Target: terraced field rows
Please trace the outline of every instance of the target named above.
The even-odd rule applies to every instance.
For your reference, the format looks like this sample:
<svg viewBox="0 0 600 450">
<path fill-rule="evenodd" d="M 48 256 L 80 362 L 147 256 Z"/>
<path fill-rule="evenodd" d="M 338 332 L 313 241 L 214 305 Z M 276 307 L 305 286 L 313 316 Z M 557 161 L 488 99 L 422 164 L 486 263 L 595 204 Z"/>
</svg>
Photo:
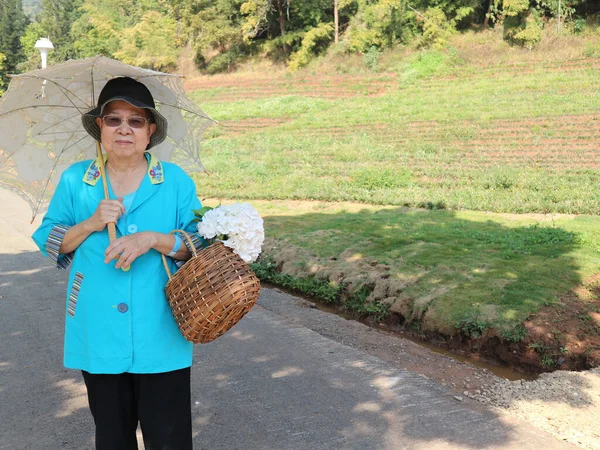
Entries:
<svg viewBox="0 0 600 450">
<path fill-rule="evenodd" d="M 372 96 L 384 94 L 386 90 L 397 87 L 396 74 L 391 73 L 374 76 L 349 76 L 309 77 L 301 78 L 290 81 L 284 78 L 273 78 L 263 77 L 252 79 L 233 79 L 229 80 L 209 79 L 194 80 L 186 84 L 186 90 L 201 90 L 206 92 L 206 99 L 210 101 L 218 101 L 222 102 L 294 95 L 333 99 L 354 97 L 360 95 Z"/>
<path fill-rule="evenodd" d="M 350 128 L 336 127 L 318 127 L 306 129 L 302 134 L 302 139 L 321 138 L 333 138 L 344 141 L 367 137 L 378 145 L 388 145 L 397 151 L 398 157 L 415 167 L 431 163 L 431 157 L 422 157 L 423 149 L 438 152 L 444 162 L 458 164 L 461 168 L 504 165 L 510 166 L 555 169 L 587 169 L 600 167 L 600 115 L 583 114 L 554 117 L 541 117 L 524 120 L 499 120 L 483 123 L 472 121 L 463 121 L 452 124 L 442 124 L 435 122 L 418 122 L 402 124 L 372 124 L 354 125 Z M 252 119 L 234 122 L 223 122 L 226 135 L 248 133 L 287 124 L 294 119 Z M 418 148 L 414 148 L 415 141 L 419 143 Z M 444 158 L 443 153 L 449 153 Z"/>
<path fill-rule="evenodd" d="M 394 90 L 406 82 L 394 72 L 388 72 L 375 75 L 298 76 L 294 78 L 262 76 L 249 77 L 208 77 L 186 81 L 186 90 L 191 91 L 204 91 L 206 101 L 232 102 L 247 99 L 255 99 L 294 95 L 332 99 L 383 95 L 390 90 Z M 525 75 L 537 72 L 556 73 L 564 72 L 566 74 L 600 69 L 600 60 L 592 58 L 564 61 L 555 61 L 532 65 L 527 63 L 494 65 L 477 68 L 476 72 L 436 77 L 423 83 L 422 88 L 431 88 L 436 89 L 444 86 L 449 80 L 466 79 L 484 76 L 499 78 L 516 74 Z"/>
<path fill-rule="evenodd" d="M 515 212 L 600 213 L 600 92 L 597 88 L 597 71 L 600 67 L 600 59 L 588 58 L 566 61 L 552 61 L 535 65 L 524 63 L 507 65 L 470 66 L 441 71 L 442 75 L 414 75 L 419 70 L 363 76 L 317 76 L 307 75 L 215 77 L 198 80 L 190 84 L 199 89 L 192 94 L 221 125 L 212 129 L 205 137 L 203 151 L 206 167 L 219 177 L 203 180 L 202 189 L 214 196 L 244 196 L 251 198 L 311 199 L 423 206 L 434 204 L 454 208 Z"/>
</svg>

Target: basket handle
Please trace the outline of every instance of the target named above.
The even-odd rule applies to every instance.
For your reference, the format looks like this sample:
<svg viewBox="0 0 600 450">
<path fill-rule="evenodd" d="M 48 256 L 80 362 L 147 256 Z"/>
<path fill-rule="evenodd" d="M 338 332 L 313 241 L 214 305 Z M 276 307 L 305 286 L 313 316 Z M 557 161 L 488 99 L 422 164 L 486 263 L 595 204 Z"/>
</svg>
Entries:
<svg viewBox="0 0 600 450">
<path fill-rule="evenodd" d="M 197 252 L 191 238 L 186 231 L 179 229 L 170 232 L 169 234 L 181 233 L 184 237 L 187 242 L 188 244 L 189 242 L 188 248 L 191 248 L 192 253 L 194 257 L 197 256 Z M 167 261 L 165 255 L 161 253 L 161 255 L 164 267 L 167 273 L 169 280 L 171 280 L 172 276 L 172 275 L 168 267 Z"/>
</svg>

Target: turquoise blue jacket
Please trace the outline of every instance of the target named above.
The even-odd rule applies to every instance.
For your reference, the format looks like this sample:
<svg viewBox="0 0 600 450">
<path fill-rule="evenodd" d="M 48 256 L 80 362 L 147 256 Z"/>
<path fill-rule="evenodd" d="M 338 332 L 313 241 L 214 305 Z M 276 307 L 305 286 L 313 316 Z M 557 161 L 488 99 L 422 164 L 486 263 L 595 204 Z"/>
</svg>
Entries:
<svg viewBox="0 0 600 450">
<path fill-rule="evenodd" d="M 178 329 L 165 296 L 164 288 L 168 280 L 160 253 L 153 250 L 137 258 L 127 272 L 114 268 L 115 261 L 104 264 L 104 253 L 109 243 L 107 230 L 92 233 L 73 253 L 63 255 L 58 252 L 65 233 L 72 226 L 90 217 L 104 197 L 103 187 L 98 168 L 98 160 L 75 163 L 63 173 L 42 223 L 32 237 L 42 253 L 54 261 L 59 269 L 71 266 L 65 308 L 66 320 L 64 362 L 66 367 L 100 374 L 131 373 L 157 373 L 175 370 L 191 366 L 193 345 L 184 339 Z M 193 180 L 179 166 L 159 161 L 146 153 L 149 164 L 148 172 L 141 184 L 130 209 L 117 223 L 117 237 L 144 231 L 168 233 L 176 229 L 183 229 L 191 233 L 196 232 L 193 210 L 201 207 Z M 193 246 L 202 247 L 202 240 L 194 233 Z M 172 272 L 177 271 L 177 262 L 167 257 Z"/>
</svg>

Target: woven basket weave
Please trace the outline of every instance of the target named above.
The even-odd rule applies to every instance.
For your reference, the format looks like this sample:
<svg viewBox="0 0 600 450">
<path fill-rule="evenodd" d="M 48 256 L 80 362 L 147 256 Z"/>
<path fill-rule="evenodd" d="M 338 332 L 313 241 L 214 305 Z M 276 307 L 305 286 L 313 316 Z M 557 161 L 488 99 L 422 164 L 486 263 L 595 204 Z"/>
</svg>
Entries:
<svg viewBox="0 0 600 450">
<path fill-rule="evenodd" d="M 187 340 L 194 343 L 208 343 L 225 333 L 239 321 L 256 303 L 260 292 L 260 282 L 248 265 L 229 248 L 217 242 L 199 251 L 195 250 L 190 238 L 183 230 L 177 230 L 173 232 L 181 233 L 191 245 L 193 256 L 172 276 L 163 254 L 163 261 L 169 280 L 165 288 L 167 298 L 180 331 Z"/>
</svg>

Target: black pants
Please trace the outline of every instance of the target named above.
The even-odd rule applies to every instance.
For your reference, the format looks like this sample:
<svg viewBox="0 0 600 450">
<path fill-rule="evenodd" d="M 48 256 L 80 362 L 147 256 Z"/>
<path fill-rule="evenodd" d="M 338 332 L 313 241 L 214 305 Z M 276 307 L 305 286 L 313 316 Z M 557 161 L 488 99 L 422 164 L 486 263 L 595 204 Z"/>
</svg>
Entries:
<svg viewBox="0 0 600 450">
<path fill-rule="evenodd" d="M 96 450 L 137 450 L 136 430 L 139 420 L 146 450 L 192 450 L 191 402 L 190 385 L 190 367 L 170 372 L 155 374 L 93 374 L 83 371 L 83 375 L 87 389 L 90 409 L 96 426 Z"/>
</svg>

